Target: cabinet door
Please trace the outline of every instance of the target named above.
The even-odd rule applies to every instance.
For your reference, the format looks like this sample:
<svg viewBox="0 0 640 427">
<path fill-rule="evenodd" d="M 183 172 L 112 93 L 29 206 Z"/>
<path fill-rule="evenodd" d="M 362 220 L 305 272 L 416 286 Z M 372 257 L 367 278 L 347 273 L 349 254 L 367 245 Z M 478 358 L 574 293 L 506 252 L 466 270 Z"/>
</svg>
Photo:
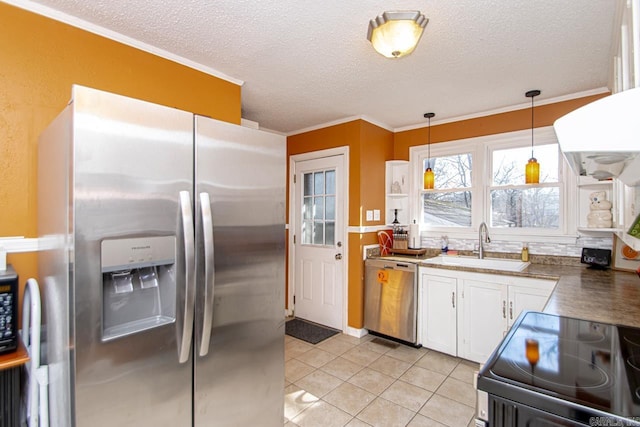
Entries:
<svg viewBox="0 0 640 427">
<path fill-rule="evenodd" d="M 457 350 L 457 324 L 456 320 L 457 300 L 457 279 L 449 277 L 434 276 L 423 272 L 422 276 L 421 297 L 421 344 L 425 347 L 456 356 Z"/>
<path fill-rule="evenodd" d="M 502 339 L 507 329 L 507 285 L 463 279 L 461 286 L 461 304 L 458 313 L 458 356 L 480 363 L 484 363 Z"/>
<path fill-rule="evenodd" d="M 522 311 L 526 310 L 541 311 L 544 307 L 549 297 L 551 292 L 546 289 L 522 287 L 523 286 L 510 285 L 508 288 L 509 301 L 508 314 L 508 326 L 510 328 Z"/>
</svg>

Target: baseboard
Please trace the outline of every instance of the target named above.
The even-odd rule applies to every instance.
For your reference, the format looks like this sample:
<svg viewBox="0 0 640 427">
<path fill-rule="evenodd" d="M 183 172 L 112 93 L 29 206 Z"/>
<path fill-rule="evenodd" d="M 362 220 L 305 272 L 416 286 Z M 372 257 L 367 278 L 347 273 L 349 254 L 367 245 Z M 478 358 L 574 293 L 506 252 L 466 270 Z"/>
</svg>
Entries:
<svg viewBox="0 0 640 427">
<path fill-rule="evenodd" d="M 358 329 L 347 326 L 345 333 L 346 334 L 357 338 L 361 338 L 367 335 L 368 333 L 367 329 L 362 328 Z"/>
</svg>

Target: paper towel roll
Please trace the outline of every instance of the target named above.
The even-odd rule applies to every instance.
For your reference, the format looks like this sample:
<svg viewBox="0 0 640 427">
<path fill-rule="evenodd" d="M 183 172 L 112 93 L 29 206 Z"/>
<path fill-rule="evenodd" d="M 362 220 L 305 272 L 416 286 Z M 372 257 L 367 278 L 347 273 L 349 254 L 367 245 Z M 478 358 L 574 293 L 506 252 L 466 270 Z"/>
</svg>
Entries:
<svg viewBox="0 0 640 427">
<path fill-rule="evenodd" d="M 408 244 L 409 248 L 414 249 L 419 249 L 421 246 L 420 240 L 419 225 L 415 223 L 409 225 L 409 230 L 408 234 L 409 240 Z"/>
</svg>

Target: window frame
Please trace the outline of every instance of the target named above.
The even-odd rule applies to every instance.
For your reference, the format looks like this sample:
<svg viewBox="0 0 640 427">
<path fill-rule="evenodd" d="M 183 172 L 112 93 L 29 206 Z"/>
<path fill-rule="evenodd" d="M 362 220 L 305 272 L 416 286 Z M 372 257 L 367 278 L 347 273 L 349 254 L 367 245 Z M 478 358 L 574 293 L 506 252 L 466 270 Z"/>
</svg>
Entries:
<svg viewBox="0 0 640 427">
<path fill-rule="evenodd" d="M 490 198 L 491 190 L 502 188 L 559 187 L 559 225 L 557 229 L 532 228 L 504 228 L 488 227 L 493 240 L 518 241 L 568 243 L 576 241 L 576 192 L 577 180 L 571 171 L 563 155 L 559 151 L 558 162 L 558 183 L 527 184 L 508 186 L 494 186 L 492 173 L 493 151 L 503 149 L 531 146 L 531 129 L 431 144 L 431 157 L 439 157 L 467 153 L 472 154 L 472 184 L 469 189 L 472 193 L 471 227 L 452 227 L 432 226 L 424 225 L 422 211 L 422 195 L 426 192 L 438 191 L 443 192 L 458 191 L 462 189 L 432 190 L 424 190 L 422 182 L 422 166 L 427 157 L 428 149 L 427 145 L 409 147 L 412 180 L 411 197 L 411 218 L 417 221 L 423 234 L 428 237 L 437 237 L 446 234 L 452 237 L 467 238 L 476 238 L 479 225 L 483 222 L 490 224 L 491 205 Z M 534 157 L 536 145 L 559 144 L 552 126 L 534 128 Z M 537 158 L 540 163 L 545 161 L 541 158 Z"/>
</svg>

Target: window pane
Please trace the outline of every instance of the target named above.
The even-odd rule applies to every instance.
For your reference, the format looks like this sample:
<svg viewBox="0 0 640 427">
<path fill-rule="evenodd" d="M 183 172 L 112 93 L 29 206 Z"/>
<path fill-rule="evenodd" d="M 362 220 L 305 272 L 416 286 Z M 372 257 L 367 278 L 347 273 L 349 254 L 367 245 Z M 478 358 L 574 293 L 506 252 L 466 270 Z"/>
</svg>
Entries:
<svg viewBox="0 0 640 427">
<path fill-rule="evenodd" d="M 525 189 L 491 190 L 491 227 L 503 228 L 512 227 L 541 228 L 547 228 L 558 229 L 560 220 L 559 216 L 560 208 L 558 187 L 549 187 L 545 188 L 534 187 Z"/>
<path fill-rule="evenodd" d="M 328 220 L 334 220 L 335 218 L 335 196 L 327 196 L 325 199 L 325 207 L 326 211 L 325 214 L 325 218 Z"/>
<path fill-rule="evenodd" d="M 458 191 L 460 192 L 436 193 L 427 193 L 423 195 L 423 220 L 425 224 L 436 226 L 471 227 L 471 191 Z"/>
<path fill-rule="evenodd" d="M 334 245 L 335 243 L 335 223 L 333 222 L 326 222 L 325 225 L 325 244 L 328 245 Z"/>
<path fill-rule="evenodd" d="M 304 196 L 309 196 L 313 194 L 313 174 L 311 173 L 305 173 L 304 176 Z"/>
<path fill-rule="evenodd" d="M 324 241 L 324 224 L 323 222 L 315 221 L 313 225 L 314 230 L 313 233 L 313 244 L 318 245 L 323 245 Z"/>
<path fill-rule="evenodd" d="M 466 188 L 471 187 L 472 153 L 464 153 L 462 154 L 444 157 L 430 158 L 430 164 L 435 176 L 435 189 L 441 189 Z M 424 160 L 423 171 L 428 167 L 428 160 Z"/>
<path fill-rule="evenodd" d="M 312 239 L 313 223 L 310 221 L 303 221 L 302 228 L 302 237 L 303 235 L 302 243 L 305 244 L 310 244 L 312 243 Z"/>
<path fill-rule="evenodd" d="M 303 219 L 312 219 L 313 211 L 313 198 L 311 197 L 304 197 L 303 204 L 303 216 L 302 214 Z"/>
<path fill-rule="evenodd" d="M 324 172 L 316 172 L 314 175 L 314 194 L 324 194 Z"/>
<path fill-rule="evenodd" d="M 321 220 L 324 219 L 324 197 L 320 196 L 321 197 L 314 197 L 314 213 L 313 218 L 317 220 Z"/>
<path fill-rule="evenodd" d="M 531 146 L 499 150 L 493 151 L 492 166 L 493 186 L 508 185 L 519 185 L 525 183 L 524 173 L 526 164 L 531 156 Z M 534 146 L 534 155 L 540 165 L 540 183 L 549 183 L 558 182 L 558 144 L 546 144 L 548 145 Z"/>
<path fill-rule="evenodd" d="M 329 170 L 325 172 L 326 186 L 325 193 L 328 194 L 336 194 L 335 187 L 335 170 Z"/>
</svg>

